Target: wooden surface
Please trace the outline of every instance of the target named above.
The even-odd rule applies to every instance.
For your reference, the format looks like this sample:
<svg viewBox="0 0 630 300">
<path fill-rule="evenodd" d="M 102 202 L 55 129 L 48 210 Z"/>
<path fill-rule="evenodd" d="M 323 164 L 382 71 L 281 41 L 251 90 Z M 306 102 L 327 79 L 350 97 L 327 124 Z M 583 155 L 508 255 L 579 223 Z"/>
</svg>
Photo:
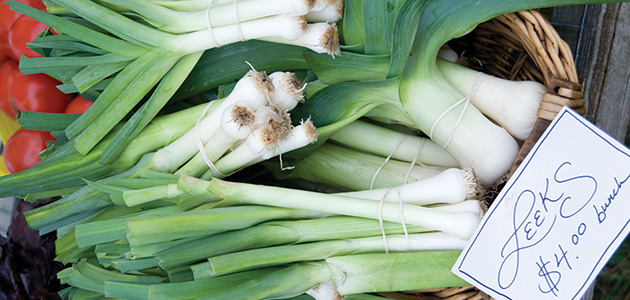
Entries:
<svg viewBox="0 0 630 300">
<path fill-rule="evenodd" d="M 626 140 L 630 115 L 630 3 L 616 4 L 592 5 L 559 7 L 554 9 L 551 21 L 555 28 L 572 49 L 579 78 L 583 82 L 587 111 L 586 117 L 600 128 L 621 142 Z M 592 299 L 594 290 L 592 286 L 583 299 Z"/>
<path fill-rule="evenodd" d="M 587 113 L 586 117 L 600 128 L 621 142 L 625 141 L 630 115 L 630 3 L 576 6 L 559 7 L 554 9 L 551 21 L 561 36 L 572 48 L 580 80 L 584 83 L 585 99 L 587 103 Z"/>
</svg>

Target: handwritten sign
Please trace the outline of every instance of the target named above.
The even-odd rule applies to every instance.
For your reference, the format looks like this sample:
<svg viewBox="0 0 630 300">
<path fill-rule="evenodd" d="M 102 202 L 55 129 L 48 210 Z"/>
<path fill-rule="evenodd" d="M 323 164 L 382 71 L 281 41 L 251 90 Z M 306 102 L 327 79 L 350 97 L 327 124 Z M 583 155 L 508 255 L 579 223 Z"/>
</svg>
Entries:
<svg viewBox="0 0 630 300">
<path fill-rule="evenodd" d="M 485 216 L 476 232 L 451 271 L 496 299 L 579 299 L 630 231 L 630 150 L 572 111 L 565 108 L 559 114 L 503 189 Z"/>
</svg>

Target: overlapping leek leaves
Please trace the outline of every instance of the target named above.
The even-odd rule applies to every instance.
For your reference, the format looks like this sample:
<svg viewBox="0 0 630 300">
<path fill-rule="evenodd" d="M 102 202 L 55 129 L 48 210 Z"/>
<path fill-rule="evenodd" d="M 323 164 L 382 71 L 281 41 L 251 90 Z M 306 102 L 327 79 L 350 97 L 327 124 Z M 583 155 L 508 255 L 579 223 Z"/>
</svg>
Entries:
<svg viewBox="0 0 630 300">
<path fill-rule="evenodd" d="M 466 284 L 449 272 L 466 238 L 471 236 L 483 210 L 476 201 L 465 201 L 467 193 L 458 204 L 430 203 L 425 208 L 407 203 L 382 202 L 348 193 L 322 193 L 214 179 L 204 180 L 147 170 L 148 155 L 128 166 L 104 176 L 89 173 L 91 169 L 80 169 L 89 185 L 79 188 L 69 184 L 62 189 L 69 194 L 49 207 L 27 212 L 30 225 L 45 232 L 57 230 L 58 260 L 74 265 L 59 274 L 60 281 L 72 285 L 62 293 L 76 299 L 94 297 L 230 299 L 288 298 L 302 294 L 317 285 L 332 281 L 342 294 L 403 290 Z M 418 127 L 451 153 L 446 167 L 458 163 L 483 174 L 483 168 L 467 163 L 452 149 L 463 132 L 469 134 L 477 145 L 494 147 L 475 131 L 466 131 L 485 117 L 473 107 L 456 107 L 440 120 L 438 116 L 465 96 L 451 87 L 436 65 L 437 50 L 445 43 L 498 14 L 534 7 L 582 3 L 591 1 L 486 1 L 348 0 L 343 29 L 345 57 L 325 62 L 313 54 L 291 56 L 296 69 L 312 69 L 308 77 L 317 91 L 291 115 L 294 121 L 310 118 L 319 128 L 320 141 L 313 155 L 294 164 L 304 173 L 303 165 L 322 163 L 324 156 L 344 156 L 331 144 L 323 143 L 363 116 Z M 228 82 L 232 70 L 206 71 L 215 83 L 196 85 L 187 75 L 201 76 L 204 57 L 210 65 L 234 53 L 227 51 L 212 55 L 170 45 L 175 52 L 147 50 L 172 36 L 166 33 L 133 38 L 109 22 L 138 27 L 115 17 L 101 21 L 99 14 L 109 9 L 85 0 L 54 0 L 63 8 L 120 37 L 116 39 L 76 22 L 15 6 L 20 10 L 48 20 L 57 30 L 87 41 L 76 46 L 77 40 L 44 36 L 33 44 L 45 48 L 52 43 L 67 45 L 76 54 L 90 53 L 90 60 L 72 65 L 77 56 L 68 55 L 62 70 L 46 59 L 25 61 L 23 67 L 28 70 L 40 61 L 49 74 L 72 81 L 63 88 L 89 91 L 111 101 L 63 127 L 69 140 L 48 156 L 41 166 L 48 166 L 72 150 L 104 163 L 127 157 L 117 149 L 127 149 L 126 136 L 142 137 L 159 119 L 152 118 L 174 97 L 183 98 Z M 415 233 L 425 234 L 427 230 L 445 232 L 457 243 L 438 247 L 441 251 L 407 252 L 417 245 Z M 123 115 L 110 120 L 112 113 L 127 114 L 116 102 L 121 95 L 134 96 L 124 102 L 140 109 L 123 124 Z M 406 182 L 410 178 L 398 169 L 383 189 L 402 191 L 393 185 Z M 377 73 L 357 74 L 366 56 L 379 68 Z M 341 63 L 349 72 L 334 73 L 320 66 Z M 346 189 L 367 189 L 370 178 L 365 178 L 360 187 L 340 186 Z M 505 161 L 484 166 L 502 172 Z M 496 175 L 480 175 L 486 184 L 494 183 Z M 372 169 L 363 173 L 373 178 L 379 163 L 372 163 Z M 244 43 L 234 47 L 248 53 L 252 44 Z M 339 171 L 341 176 L 359 181 L 359 176 Z M 26 192 L 60 191 L 51 186 Z M 420 261 L 427 270 L 419 275 L 416 265 Z M 104 1 L 132 8 L 134 3 Z M 100 128 L 112 125 L 113 131 L 101 132 Z M 120 95 L 110 91 L 125 87 Z M 445 168 L 431 170 L 435 176 Z M 132 102 L 145 97 L 148 102 Z M 395 253 L 385 253 L 390 245 Z M 379 198 L 385 201 L 387 190 Z M 342 181 L 329 176 L 329 181 Z"/>
<path fill-rule="evenodd" d="M 502 14 L 528 9 L 573 4 L 602 3 L 606 1 L 562 1 L 452 1 L 428 1 L 425 8 L 420 11 L 418 26 L 410 56 L 404 55 L 393 55 L 393 59 L 406 60 L 405 67 L 401 77 L 400 99 L 407 112 L 416 125 L 439 144 L 444 146 L 462 166 L 472 167 L 484 185 L 488 186 L 494 184 L 510 168 L 518 150 L 518 145 L 509 135 L 489 122 L 474 106 L 462 104 L 450 109 L 450 107 L 466 97 L 460 93 L 455 91 L 437 68 L 436 59 L 439 49 L 447 42 L 468 32 L 480 23 Z M 448 110 L 447 115 L 441 115 Z"/>
<path fill-rule="evenodd" d="M 509 169 L 518 151 L 518 143 L 504 129 L 497 126 L 466 100 L 468 96 L 454 89 L 438 68 L 436 61 L 439 51 L 444 44 L 472 30 L 479 24 L 501 14 L 534 8 L 587 3 L 603 3 L 608 1 L 512 1 L 497 3 L 490 1 L 472 2 L 414 1 L 386 1 L 390 7 L 397 7 L 401 9 L 386 12 L 395 16 L 378 18 L 376 24 L 387 18 L 392 29 L 381 28 L 381 40 L 392 41 L 380 44 L 390 44 L 389 51 L 369 45 L 371 41 L 365 24 L 373 21 L 369 16 L 370 7 L 384 4 L 372 4 L 368 1 L 348 1 L 347 12 L 353 18 L 344 20 L 344 29 L 359 37 L 347 38 L 353 45 L 346 45 L 338 63 L 316 55 L 307 55 L 307 61 L 314 71 L 327 86 L 319 90 L 299 112 L 316 112 L 331 111 L 317 115 L 317 125 L 332 132 L 345 125 L 346 119 L 340 117 L 338 111 L 347 111 L 347 118 L 354 119 L 364 116 L 373 117 L 380 121 L 387 120 L 411 126 L 418 128 L 433 139 L 454 157 L 462 167 L 472 167 L 485 186 L 496 184 Z M 331 91 L 352 89 L 360 96 L 337 103 L 327 95 Z M 370 95 L 365 91 L 382 88 L 389 85 L 388 97 Z M 358 61 L 370 63 L 370 70 L 380 69 L 373 73 L 361 72 L 364 67 Z M 323 108 L 324 101 L 336 107 Z M 390 86 L 394 83 L 400 84 L 396 91 Z M 396 99 L 389 103 L 383 99 Z"/>
<path fill-rule="evenodd" d="M 169 10 L 150 2 L 105 1 L 101 2 L 78 0 L 60 0 L 52 2 L 69 15 L 81 17 L 75 22 L 72 17 L 66 18 L 36 10 L 20 3 L 10 2 L 12 9 L 37 19 L 49 25 L 61 34 L 42 37 L 33 43 L 33 47 L 54 47 L 53 56 L 21 60 L 21 70 L 26 73 L 44 72 L 64 82 L 63 90 L 93 93 L 99 99 L 89 110 L 65 128 L 66 138 L 75 140 L 75 147 L 80 154 L 86 155 L 125 118 L 129 117 L 121 130 L 117 132 L 102 154 L 102 163 L 112 163 L 121 152 L 173 96 L 206 50 L 217 46 L 213 32 L 203 21 L 204 9 L 195 14 L 197 25 L 164 32 L 162 26 L 153 27 L 125 15 L 127 10 L 153 24 L 181 26 L 186 20 L 169 19 L 169 15 L 160 13 Z M 250 34 L 253 38 L 269 36 L 287 37 L 302 29 L 290 29 L 293 23 L 299 24 L 300 18 L 273 19 L 277 26 L 276 33 L 263 30 Z M 222 34 L 221 44 L 228 44 L 239 41 L 236 33 L 257 26 L 258 22 L 264 25 L 272 22 L 262 18 L 248 22 L 243 22 L 233 29 L 235 38 Z M 228 29 L 214 27 L 217 35 Z M 239 61 L 243 66 L 235 69 L 241 70 L 248 65 L 243 61 Z M 123 9 L 122 14 L 115 9 Z M 140 109 L 134 110 L 141 103 Z M 177 15 L 173 10 L 169 13 Z"/>
<path fill-rule="evenodd" d="M 1 177 L 0 195 L 7 196 L 18 194 L 23 195 L 42 192 L 61 187 L 75 187 L 85 185 L 83 179 L 97 180 L 127 169 L 137 162 L 141 154 L 152 151 L 164 146 L 178 137 L 177 133 L 182 134 L 191 127 L 203 110 L 202 105 L 178 122 L 175 127 L 165 127 L 163 132 L 156 130 L 171 121 L 156 121 L 160 118 L 150 119 L 146 111 L 155 109 L 156 105 L 150 106 L 150 102 L 140 107 L 138 111 L 128 122 L 134 123 L 151 121 L 155 126 L 144 127 L 145 133 L 137 135 L 126 146 L 114 147 L 112 141 L 117 134 L 124 137 L 123 130 L 141 129 L 130 125 L 123 127 L 119 125 L 87 155 L 80 154 L 74 146 L 75 140 L 69 140 L 65 137 L 64 128 L 76 120 L 76 115 L 41 115 L 27 112 L 20 121 L 24 127 L 40 130 L 52 130 L 59 143 L 55 143 L 55 147 L 46 151 L 51 154 L 41 162 L 25 171 Z M 201 103 L 215 99 L 206 97 L 204 93 L 230 83 L 243 76 L 251 68 L 245 61 L 271 72 L 280 70 L 293 71 L 306 69 L 306 64 L 302 55 L 305 50 L 300 47 L 253 40 L 247 42 L 232 44 L 206 51 L 194 66 L 187 78 L 180 72 L 172 72 L 166 77 L 178 82 L 185 78 L 181 86 L 159 114 L 165 115 L 170 106 L 177 107 L 181 102 L 181 109 L 185 108 L 191 97 L 198 97 Z M 81 176 L 71 176 L 67 173 L 57 171 L 68 167 L 72 165 L 72 170 Z M 276 52 L 279 57 L 272 57 L 261 53 Z M 89 171 L 90 167 L 96 171 Z M 179 75 L 183 77 L 174 78 Z"/>
</svg>

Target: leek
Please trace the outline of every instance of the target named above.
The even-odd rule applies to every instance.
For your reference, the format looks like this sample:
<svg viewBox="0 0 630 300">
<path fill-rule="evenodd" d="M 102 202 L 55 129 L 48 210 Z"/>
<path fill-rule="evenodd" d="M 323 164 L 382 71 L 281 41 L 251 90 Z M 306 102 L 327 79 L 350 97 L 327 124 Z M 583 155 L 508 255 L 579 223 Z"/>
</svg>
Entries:
<svg viewBox="0 0 630 300">
<path fill-rule="evenodd" d="M 70 142 L 65 144 L 51 155 L 36 165 L 22 172 L 17 173 L 2 177 L 0 187 L 0 195 L 9 196 L 18 193 L 26 193 L 43 192 L 55 188 L 79 186 L 84 184 L 83 179 L 94 180 L 110 176 L 128 169 L 138 162 L 143 154 L 160 148 L 174 141 L 182 135 L 193 126 L 197 116 L 203 111 L 204 105 L 198 106 L 156 118 L 125 149 L 116 162 L 110 165 L 104 165 L 98 164 L 99 156 L 105 148 L 109 138 L 87 156 L 82 156 L 73 149 L 74 145 Z M 47 178 L 46 181 L 36 180 L 32 178 Z"/>
<path fill-rule="evenodd" d="M 49 23 L 61 34 L 57 37 L 44 35 L 33 44 L 47 56 L 24 61 L 22 67 L 30 72 L 44 71 L 62 80 L 65 91 L 82 91 L 98 97 L 93 109 L 79 117 L 68 117 L 56 126 L 35 122 L 30 125 L 54 128 L 59 138 L 31 174 L 66 176 L 59 183 L 25 188 L 6 187 L 6 193 L 19 190 L 34 199 L 62 191 L 65 195 L 55 203 L 25 213 L 30 226 L 43 232 L 58 230 L 57 259 L 74 265 L 58 274 L 61 281 L 72 286 L 61 293 L 71 298 L 92 297 L 238 299 L 289 298 L 334 285 L 341 295 L 467 285 L 449 271 L 461 248 L 476 229 L 484 210 L 480 203 L 475 174 L 484 187 L 497 184 L 518 148 L 515 138 L 525 137 L 474 100 L 490 80 L 459 66 L 437 59 L 438 52 L 448 40 L 465 33 L 478 23 L 503 12 L 540 5 L 570 4 L 577 1 L 485 2 L 389 0 L 383 2 L 347 0 L 340 33 L 334 24 L 306 24 L 306 20 L 338 21 L 340 16 L 323 17 L 328 11 L 338 11 L 341 0 L 328 7 L 321 1 L 144 0 L 136 1 L 53 0 L 58 16 L 11 4 L 17 9 Z M 231 82 L 251 68 L 273 70 L 239 60 L 235 70 L 212 67 L 200 71 L 205 65 L 232 53 L 215 48 L 233 42 L 222 49 L 242 49 L 254 45 L 270 46 L 271 42 L 238 42 L 249 38 L 300 45 L 293 71 L 299 69 L 306 87 L 290 72 L 265 73 L 252 70 L 242 81 Z M 179 101 L 200 92 L 203 104 L 190 109 L 182 127 L 171 129 L 156 116 L 188 104 Z M 276 20 L 299 26 L 272 32 L 273 38 L 253 31 L 268 26 Z M 324 183 L 336 187 L 327 193 L 294 189 L 292 185 Z M 187 76 L 222 72 L 207 85 L 197 85 Z M 275 157 L 279 158 L 248 174 L 234 173 Z M 245 88 L 255 93 L 241 91 L 251 78 L 263 83 Z M 220 85 L 215 102 L 205 92 Z M 291 15 L 276 15 L 275 8 L 287 9 Z M 371 133 L 351 139 L 364 127 Z M 419 129 L 431 140 L 412 134 Z M 298 4 L 293 7 L 279 7 L 280 2 Z M 74 166 L 70 161 L 76 157 L 84 157 Z M 463 105 L 447 109 L 463 98 Z M 346 44 L 335 44 L 338 34 Z M 451 243 L 425 248 L 445 240 Z M 10 184 L 21 175 L 1 182 Z M 320 28 L 324 34 L 309 35 Z M 336 46 L 326 50 L 321 44 Z"/>
<path fill-rule="evenodd" d="M 408 133 L 398 131 L 361 120 L 357 120 L 335 132 L 330 138 L 330 140 L 348 147 L 361 150 L 386 157 L 391 156 L 391 158 L 406 162 L 437 166 L 450 167 L 457 167 L 458 165 L 451 155 L 446 152 L 434 142 L 429 139 L 410 132 Z"/>
<path fill-rule="evenodd" d="M 410 183 L 400 185 L 394 188 L 385 188 L 342 193 L 337 194 L 340 195 L 365 199 L 379 200 L 393 202 L 400 202 L 419 205 L 426 205 L 442 203 L 458 203 L 470 199 L 477 199 L 480 189 L 471 170 L 463 170 L 452 168 L 444 171 L 439 174 L 420 180 Z"/>
<path fill-rule="evenodd" d="M 114 281 L 105 281 L 104 286 L 104 294 L 108 297 L 113 297 L 128 298 L 132 295 L 134 295 L 133 299 L 149 299 L 156 300 L 161 299 L 165 300 L 176 299 L 188 299 L 197 298 L 214 292 L 232 289 L 233 285 L 246 281 L 251 280 L 279 269 L 277 268 L 270 268 L 268 269 L 261 269 L 224 276 L 192 281 L 175 283 L 149 284 L 142 284 Z"/>
<path fill-rule="evenodd" d="M 546 89 L 542 84 L 532 81 L 512 81 L 485 74 L 438 58 L 438 67 L 448 80 L 460 93 L 465 94 L 472 91 L 470 99 L 472 104 L 483 113 L 506 129 L 511 135 L 520 140 L 525 140 L 533 128 L 537 117 L 538 108 Z"/>
<path fill-rule="evenodd" d="M 331 271 L 331 278 L 341 295 L 376 292 L 397 291 L 468 285 L 469 284 L 450 272 L 450 268 L 454 264 L 460 253 L 456 251 L 436 252 L 430 251 L 426 252 L 416 252 L 381 254 L 361 254 L 348 256 L 332 257 L 325 260 Z"/>
<path fill-rule="evenodd" d="M 466 241 L 441 233 L 423 233 L 419 234 L 411 234 L 407 236 L 397 235 L 391 235 L 384 241 L 382 237 L 372 237 L 352 239 L 343 239 L 331 241 L 282 246 L 269 247 L 231 253 L 208 258 L 208 263 L 203 263 L 191 266 L 195 278 L 202 278 L 209 275 L 213 276 L 257 268 L 279 265 L 294 262 L 321 260 L 331 257 L 363 253 L 380 252 L 384 253 L 388 250 L 392 252 L 419 251 L 426 251 L 430 250 L 437 251 L 462 250 L 466 244 Z"/>
<path fill-rule="evenodd" d="M 423 166 L 391 159 L 387 161 L 386 157 L 366 153 L 333 144 L 328 142 L 321 145 L 309 155 L 293 163 L 295 167 L 290 176 L 296 176 L 303 179 L 345 189 L 351 191 L 368 190 L 374 188 L 386 188 L 401 185 L 407 182 L 412 182 L 435 176 L 447 168 L 436 166 Z"/>
<path fill-rule="evenodd" d="M 464 167 L 473 168 L 483 185 L 489 186 L 498 182 L 510 168 L 519 148 L 517 143 L 508 133 L 485 118 L 474 106 L 462 104 L 449 111 L 449 108 L 466 97 L 453 89 L 437 67 L 436 58 L 441 47 L 448 41 L 472 30 L 475 26 L 496 16 L 510 12 L 534 8 L 585 3 L 599 3 L 607 1 L 536 1 L 467 2 L 455 1 L 447 3 L 440 1 L 428 1 L 425 7 L 418 13 L 419 25 L 413 41 L 412 56 L 405 52 L 397 57 L 406 61 L 402 74 L 400 90 L 401 102 L 417 126 L 441 145 Z M 449 22 L 438 22 L 434 20 L 449 20 Z"/>
<path fill-rule="evenodd" d="M 485 115 L 498 123 L 517 139 L 524 140 L 529 134 L 537 117 L 537 110 L 543 95 L 546 91 L 545 87 L 541 84 L 533 81 L 512 81 L 481 73 L 472 69 L 438 58 L 437 63 L 439 71 L 445 76 L 449 83 L 463 95 L 470 94 L 470 102 Z M 368 55 L 349 52 L 344 52 L 339 59 L 333 60 L 327 57 L 311 53 L 306 55 L 306 60 L 309 65 L 322 81 L 329 84 L 335 84 L 350 81 L 382 80 L 386 78 L 390 59 L 390 55 Z"/>
<path fill-rule="evenodd" d="M 294 209 L 256 206 L 241 206 L 237 207 L 228 207 L 217 209 L 200 210 L 171 214 L 164 216 L 140 216 L 127 219 L 126 233 L 127 239 L 132 246 L 171 240 L 187 237 L 200 236 L 248 227 L 258 223 L 275 219 L 296 219 L 328 216 L 327 213 Z"/>
<path fill-rule="evenodd" d="M 350 238 L 354 238 L 381 235 L 381 230 L 377 221 L 369 219 L 343 216 L 334 216 L 325 218 L 288 221 L 271 221 L 236 231 L 232 231 L 196 240 L 156 253 L 156 257 L 160 266 L 166 269 L 170 269 L 197 262 L 212 256 L 250 249 L 259 248 L 278 245 Z M 384 222 L 383 229 L 387 234 L 403 234 L 404 230 L 400 224 Z M 416 226 L 407 226 L 407 232 L 425 232 L 424 228 Z"/>
<path fill-rule="evenodd" d="M 326 265 L 319 262 L 310 262 L 308 263 L 296 264 L 287 266 L 281 269 L 242 283 L 233 286 L 232 288 L 222 292 L 209 294 L 198 299 L 249 299 L 284 298 L 295 297 L 324 282 L 328 281 L 330 277 L 330 273 Z"/>
<path fill-rule="evenodd" d="M 145 107 L 148 112 L 138 112 L 134 118 L 141 120 L 150 120 L 165 103 L 164 99 L 170 98 L 177 89 L 196 62 L 192 60 L 185 62 L 180 59 L 189 55 L 200 56 L 202 51 L 222 45 L 269 36 L 275 36 L 290 40 L 298 38 L 305 30 L 305 22 L 302 16 L 308 12 L 312 6 L 312 2 L 304 2 L 305 6 L 294 16 L 279 14 L 257 16 L 236 24 L 213 27 L 206 22 L 211 9 L 201 11 L 202 18 L 188 18 L 182 19 L 196 21 L 203 30 L 192 28 L 190 32 L 176 34 L 168 33 L 125 17 L 117 11 L 90 1 L 78 0 L 64 0 L 55 2 L 72 13 L 92 23 L 115 36 L 106 38 L 103 34 L 85 37 L 96 32 L 76 23 L 14 3 L 13 8 L 45 23 L 65 34 L 71 35 L 79 39 L 94 40 L 98 46 L 108 52 L 121 53 L 129 63 L 118 73 L 102 92 L 93 106 L 65 129 L 66 135 L 70 138 L 77 138 L 75 146 L 79 153 L 85 155 L 99 143 L 133 108 L 152 87 L 159 83 L 167 87 L 170 94 L 152 94 L 159 99 Z M 111 0 L 113 4 L 127 6 L 141 15 L 147 13 L 146 20 L 158 19 L 160 21 L 176 24 L 178 19 L 160 19 L 160 13 L 169 9 L 162 9 L 149 2 L 126 3 Z M 180 62 L 186 65 L 186 70 L 172 80 L 163 78 L 170 70 Z M 135 136 L 131 134 L 116 136 L 113 145 L 124 145 Z M 147 121 L 135 121 L 129 124 L 128 132 L 139 132 Z M 106 43 L 105 39 L 116 41 L 121 47 L 114 48 Z M 45 57 L 41 60 L 47 61 L 64 58 Z M 259 13 L 254 7 L 249 12 Z M 119 151 L 114 147 L 110 151 Z"/>
<path fill-rule="evenodd" d="M 428 208 L 407 204 L 399 205 L 387 202 L 381 203 L 377 201 L 305 191 L 242 183 L 236 183 L 213 179 L 207 189 L 224 200 L 218 205 L 240 205 L 247 204 L 266 205 L 289 208 L 310 210 L 325 213 L 363 217 L 422 226 L 426 228 L 445 232 L 462 239 L 468 239 L 475 229 L 480 219 L 478 214 L 465 211 L 449 212 L 434 208 Z"/>
</svg>

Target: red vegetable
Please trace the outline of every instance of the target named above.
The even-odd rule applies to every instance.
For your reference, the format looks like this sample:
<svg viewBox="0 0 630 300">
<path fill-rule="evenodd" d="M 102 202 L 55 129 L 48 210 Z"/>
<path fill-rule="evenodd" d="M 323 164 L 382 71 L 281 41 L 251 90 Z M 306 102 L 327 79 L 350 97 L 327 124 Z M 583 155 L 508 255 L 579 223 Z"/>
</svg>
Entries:
<svg viewBox="0 0 630 300">
<path fill-rule="evenodd" d="M 16 119 L 17 112 L 17 108 L 13 105 L 11 97 L 9 93 L 9 88 L 13 79 L 15 73 L 19 72 L 18 69 L 18 63 L 15 61 L 10 59 L 3 62 L 0 66 L 0 108 L 5 114 L 14 119 Z"/>
<path fill-rule="evenodd" d="M 10 9 L 8 5 L 3 0 L 0 4 L 0 42 L 8 45 L 8 35 L 11 27 L 13 23 L 20 15 Z"/>
<path fill-rule="evenodd" d="M 63 113 L 72 95 L 65 94 L 55 87 L 61 83 L 53 78 L 41 73 L 25 75 L 18 71 L 14 76 L 10 87 L 9 92 L 15 106 L 20 112 L 25 111 L 56 113 Z"/>
<path fill-rule="evenodd" d="M 8 171 L 12 173 L 15 173 L 29 168 L 41 160 L 38 155 L 42 151 L 47 148 L 46 142 L 55 140 L 49 132 L 24 129 L 20 129 L 6 142 L 3 154 L 4 154 L 4 161 Z"/>
<path fill-rule="evenodd" d="M 93 103 L 93 102 L 86 99 L 81 96 L 77 96 L 69 103 L 65 110 L 65 113 L 72 114 L 77 114 L 84 113 Z"/>
<path fill-rule="evenodd" d="M 5 4 L 6 0 L 2 0 L 4 1 L 0 1 L 0 52 L 9 53 L 11 51 L 8 44 L 8 36 L 11 28 L 13 24 L 21 15 L 14 11 L 12 11 L 6 3 Z M 45 10 L 45 6 L 42 0 L 17 0 L 20 2 L 36 8 L 41 10 Z"/>
<path fill-rule="evenodd" d="M 27 43 L 32 42 L 41 32 L 50 27 L 27 16 L 22 15 L 12 23 L 8 36 L 8 43 L 11 50 L 10 54 L 13 59 L 19 60 L 22 55 L 30 58 L 37 57 L 42 57 L 39 54 L 27 47 Z"/>
<path fill-rule="evenodd" d="M 0 63 L 4 62 L 4 61 L 9 59 L 9 52 L 8 45 L 6 45 L 0 41 Z M 1 37 L 0 39 L 1 41 Z"/>
</svg>

